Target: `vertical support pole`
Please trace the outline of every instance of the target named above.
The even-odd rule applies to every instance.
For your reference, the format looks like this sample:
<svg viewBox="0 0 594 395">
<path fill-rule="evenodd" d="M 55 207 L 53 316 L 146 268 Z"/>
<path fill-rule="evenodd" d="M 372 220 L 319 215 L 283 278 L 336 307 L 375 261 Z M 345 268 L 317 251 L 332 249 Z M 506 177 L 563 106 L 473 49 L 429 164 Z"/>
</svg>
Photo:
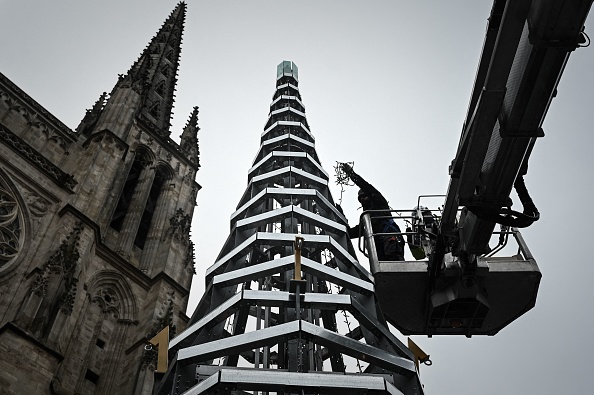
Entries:
<svg viewBox="0 0 594 395">
<path fill-rule="evenodd" d="M 262 307 L 258 304 L 256 304 L 256 331 L 260 330 L 261 328 L 261 313 Z M 259 347 L 255 349 L 254 350 L 254 365 L 255 369 L 259 369 L 260 367 L 260 349 Z M 258 290 L 262 290 L 263 288 L 263 283 L 262 279 L 259 279 L 258 284 Z M 253 395 L 258 395 L 259 391 L 255 390 L 257 391 L 253 391 Z"/>
<path fill-rule="evenodd" d="M 301 280 L 301 250 L 303 245 L 304 239 L 303 237 L 297 236 L 296 235 L 294 244 L 295 252 L 295 269 L 294 280 Z"/>
<path fill-rule="evenodd" d="M 295 264 L 294 277 L 290 282 L 290 292 L 295 294 L 295 319 L 300 320 L 302 319 L 301 308 L 300 304 L 301 294 L 305 293 L 307 282 L 301 279 L 301 250 L 304 242 L 304 238 L 296 235 L 294 244 Z M 308 368 L 304 369 L 303 352 L 303 341 L 301 337 L 301 332 L 299 332 L 299 336 L 297 340 L 297 349 L 292 351 L 297 355 L 291 355 L 288 357 L 297 363 L 294 371 L 302 372 L 308 370 Z M 290 372 L 292 370 L 290 366 L 289 368 Z"/>
</svg>

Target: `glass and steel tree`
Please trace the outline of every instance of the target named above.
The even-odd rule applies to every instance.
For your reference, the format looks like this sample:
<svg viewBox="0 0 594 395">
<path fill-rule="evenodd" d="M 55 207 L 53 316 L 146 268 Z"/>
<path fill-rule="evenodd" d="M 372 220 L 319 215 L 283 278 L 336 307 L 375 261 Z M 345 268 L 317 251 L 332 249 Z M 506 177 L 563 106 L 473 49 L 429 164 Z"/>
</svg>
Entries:
<svg viewBox="0 0 594 395">
<path fill-rule="evenodd" d="M 375 299 L 373 276 L 358 262 L 348 234 L 348 224 L 339 207 L 334 204 L 328 185 L 329 177 L 319 161 L 298 86 L 298 68 L 293 62 L 285 61 L 278 66 L 276 85 L 269 116 L 253 166 L 248 172 L 248 185 L 231 219 L 231 232 L 216 261 L 206 272 L 206 291 L 190 321 L 188 328 L 172 340 L 169 347 L 170 367 L 155 391 L 161 394 L 200 394 L 205 393 L 254 394 L 421 394 L 422 390 L 411 352 L 390 332 Z"/>
</svg>

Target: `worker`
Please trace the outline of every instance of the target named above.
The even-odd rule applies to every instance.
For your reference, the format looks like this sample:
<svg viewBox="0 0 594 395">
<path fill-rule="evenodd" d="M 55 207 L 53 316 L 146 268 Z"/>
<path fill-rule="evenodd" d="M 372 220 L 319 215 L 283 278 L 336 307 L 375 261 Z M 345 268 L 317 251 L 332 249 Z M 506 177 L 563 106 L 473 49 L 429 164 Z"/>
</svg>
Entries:
<svg viewBox="0 0 594 395">
<path fill-rule="evenodd" d="M 390 260 L 404 261 L 404 248 L 405 242 L 399 227 L 392 218 L 378 218 L 374 219 L 374 217 L 389 217 L 392 215 L 387 201 L 379 191 L 355 172 L 349 164 L 341 163 L 340 168 L 360 189 L 358 193 L 358 199 L 361 204 L 364 211 L 375 210 L 370 213 L 373 233 L 393 233 L 392 235 L 378 236 L 374 236 L 375 243 L 379 261 Z M 361 232 L 360 223 L 356 226 L 349 228 L 349 238 L 355 238 L 360 236 Z M 376 210 L 388 210 L 386 211 L 374 211 Z"/>
</svg>

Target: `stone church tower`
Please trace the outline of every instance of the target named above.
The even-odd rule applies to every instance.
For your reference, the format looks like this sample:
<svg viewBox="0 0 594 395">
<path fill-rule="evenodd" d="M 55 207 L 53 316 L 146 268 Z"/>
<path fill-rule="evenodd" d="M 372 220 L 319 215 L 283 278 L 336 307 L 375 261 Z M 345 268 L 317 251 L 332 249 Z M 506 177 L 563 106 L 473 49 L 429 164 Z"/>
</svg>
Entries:
<svg viewBox="0 0 594 395">
<path fill-rule="evenodd" d="M 0 394 L 148 394 L 152 392 L 155 352 L 145 350 L 146 340 L 168 325 L 172 336 L 185 328 L 188 318 L 185 313 L 191 280 L 194 270 L 194 247 L 188 236 L 199 185 L 194 180 L 199 166 L 197 107 L 192 112 L 177 144 L 170 137 L 170 122 L 186 5 L 180 2 L 127 73 L 120 76 L 110 94 L 103 93 L 73 132 L 7 78 L 0 73 Z"/>
</svg>

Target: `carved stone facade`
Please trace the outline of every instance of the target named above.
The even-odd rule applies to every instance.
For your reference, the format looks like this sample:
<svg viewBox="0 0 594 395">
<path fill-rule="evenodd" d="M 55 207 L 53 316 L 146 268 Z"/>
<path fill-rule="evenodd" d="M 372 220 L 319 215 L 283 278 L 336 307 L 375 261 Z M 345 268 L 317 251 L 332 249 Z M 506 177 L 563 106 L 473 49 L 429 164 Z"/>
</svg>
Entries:
<svg viewBox="0 0 594 395">
<path fill-rule="evenodd" d="M 199 167 L 197 108 L 193 109 L 179 144 L 170 139 L 169 123 L 186 5 L 180 2 L 135 63 L 108 94 L 103 93 L 87 112 L 75 132 L 68 128 L 6 77 L 0 73 L 0 393 L 8 395 L 25 394 L 151 394 L 156 353 L 145 350 L 146 340 L 168 325 L 172 334 L 185 328 L 188 318 L 185 313 L 194 264 L 194 247 L 189 238 L 190 226 L 199 185 L 194 181 Z"/>
<path fill-rule="evenodd" d="M 17 256 L 21 249 L 22 231 L 22 216 L 20 208 L 15 196 L 8 187 L 4 181 L 0 178 L 0 268 L 9 263 Z"/>
</svg>

